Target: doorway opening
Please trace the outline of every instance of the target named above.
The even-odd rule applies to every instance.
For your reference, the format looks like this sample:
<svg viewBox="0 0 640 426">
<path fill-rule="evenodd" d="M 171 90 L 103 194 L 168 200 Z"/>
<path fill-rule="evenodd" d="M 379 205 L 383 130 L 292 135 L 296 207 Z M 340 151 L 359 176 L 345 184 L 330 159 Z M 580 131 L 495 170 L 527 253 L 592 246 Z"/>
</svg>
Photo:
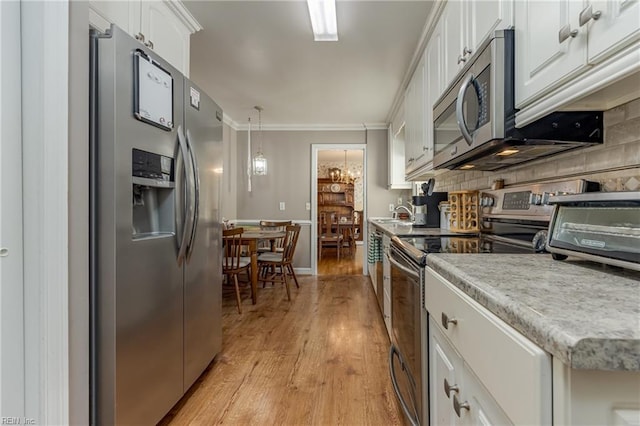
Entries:
<svg viewBox="0 0 640 426">
<path fill-rule="evenodd" d="M 366 144 L 313 144 L 312 149 L 312 261 L 312 271 L 313 275 L 324 274 L 364 274 L 364 249 L 362 244 L 364 237 L 364 224 L 366 200 Z M 340 236 L 340 240 L 326 240 L 327 232 Z M 320 232 L 324 232 L 323 243 L 319 244 Z"/>
</svg>

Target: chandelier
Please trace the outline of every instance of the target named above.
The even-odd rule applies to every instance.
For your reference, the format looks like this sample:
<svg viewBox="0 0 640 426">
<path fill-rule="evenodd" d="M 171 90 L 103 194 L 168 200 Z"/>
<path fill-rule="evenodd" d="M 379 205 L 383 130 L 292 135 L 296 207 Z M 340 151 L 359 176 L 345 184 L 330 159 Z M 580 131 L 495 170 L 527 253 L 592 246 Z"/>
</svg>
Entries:
<svg viewBox="0 0 640 426">
<path fill-rule="evenodd" d="M 353 174 L 348 168 L 347 163 L 347 150 L 344 151 L 345 154 L 344 169 L 337 168 L 329 168 L 329 175 L 332 181 L 332 182 L 348 184 L 353 184 L 356 179 Z"/>
<path fill-rule="evenodd" d="M 253 158 L 252 163 L 253 167 L 252 167 L 254 175 L 267 175 L 267 160 L 264 156 L 262 150 L 262 128 L 261 113 L 263 108 L 259 106 L 254 107 L 258 112 L 258 148 L 256 154 Z"/>
</svg>

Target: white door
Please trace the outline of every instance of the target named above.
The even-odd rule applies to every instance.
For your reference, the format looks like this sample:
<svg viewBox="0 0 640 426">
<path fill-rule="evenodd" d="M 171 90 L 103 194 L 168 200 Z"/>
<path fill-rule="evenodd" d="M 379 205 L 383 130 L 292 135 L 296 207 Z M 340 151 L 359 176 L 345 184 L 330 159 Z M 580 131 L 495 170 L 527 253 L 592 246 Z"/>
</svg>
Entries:
<svg viewBox="0 0 640 426">
<path fill-rule="evenodd" d="M 468 9 L 466 14 L 467 20 L 467 25 L 470 29 L 468 42 L 473 54 L 480 44 L 492 33 L 496 30 L 507 28 L 513 24 L 513 2 L 506 0 L 492 0 L 490 1 L 470 1 L 467 5 Z"/>
<path fill-rule="evenodd" d="M 590 63 L 595 63 L 615 52 L 631 42 L 640 38 L 640 0 L 600 0 L 591 2 L 591 14 L 601 13 L 597 20 L 589 20 L 583 27 L 588 29 L 588 57 Z M 591 16 L 587 8 L 584 12 L 585 18 Z"/>
<path fill-rule="evenodd" d="M 8 2 L 0 1 L 0 90 L 0 411 L 3 421 L 16 418 L 20 421 L 25 414 L 24 385 L 24 350 L 23 291 L 22 160 L 21 109 L 20 2 Z"/>
<path fill-rule="evenodd" d="M 463 66 L 469 55 L 467 53 L 463 59 L 463 53 L 467 36 L 468 30 L 465 26 L 464 11 L 464 4 L 460 1 L 451 1 L 446 4 L 442 17 L 440 18 L 443 34 L 443 54 L 442 58 L 444 70 L 444 88 L 448 87 Z"/>
<path fill-rule="evenodd" d="M 152 1 L 143 1 L 141 4 L 141 24 L 142 32 L 146 38 L 146 43 L 160 56 L 187 76 L 189 75 L 189 59 L 190 33 L 179 19 L 164 2 Z"/>
<path fill-rule="evenodd" d="M 429 359 L 430 366 L 429 375 L 430 418 L 431 424 L 440 425 L 454 425 L 461 423 L 454 410 L 453 401 L 454 396 L 460 399 L 462 371 L 462 362 L 460 357 L 445 339 L 438 329 L 434 319 L 429 315 L 429 350 L 430 354 Z"/>
<path fill-rule="evenodd" d="M 520 108 L 531 101 L 541 96 L 553 87 L 558 85 L 587 66 L 586 50 L 587 42 L 586 27 L 579 28 L 579 16 L 583 3 L 579 1 L 564 0 L 557 2 L 543 2 L 535 0 L 520 0 L 515 3 L 515 30 L 516 86 L 515 90 L 516 100 L 516 107 Z M 564 35 L 561 42 L 560 37 L 561 31 Z"/>
</svg>

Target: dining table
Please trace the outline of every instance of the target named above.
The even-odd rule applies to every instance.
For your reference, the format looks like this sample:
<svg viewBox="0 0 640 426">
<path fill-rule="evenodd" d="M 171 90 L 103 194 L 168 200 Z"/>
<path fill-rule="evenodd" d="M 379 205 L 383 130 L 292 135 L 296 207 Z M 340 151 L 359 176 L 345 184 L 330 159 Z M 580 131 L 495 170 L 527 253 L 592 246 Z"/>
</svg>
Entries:
<svg viewBox="0 0 640 426">
<path fill-rule="evenodd" d="M 249 229 L 241 234 L 241 243 L 247 245 L 251 261 L 251 289 L 252 303 L 257 304 L 258 265 L 258 243 L 261 241 L 269 241 L 271 247 L 276 246 L 272 243 L 279 238 L 284 238 L 286 233 L 282 230 L 255 230 Z"/>
</svg>

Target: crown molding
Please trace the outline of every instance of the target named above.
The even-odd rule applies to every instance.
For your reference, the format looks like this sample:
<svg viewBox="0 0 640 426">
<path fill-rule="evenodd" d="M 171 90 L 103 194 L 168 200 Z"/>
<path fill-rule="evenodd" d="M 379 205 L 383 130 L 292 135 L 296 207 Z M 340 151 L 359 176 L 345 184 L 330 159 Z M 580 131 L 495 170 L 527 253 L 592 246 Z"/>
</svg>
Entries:
<svg viewBox="0 0 640 426">
<path fill-rule="evenodd" d="M 230 127 L 234 130 L 238 131 L 241 125 L 235 121 L 229 116 L 223 112 L 223 123 L 229 126 Z"/>
<path fill-rule="evenodd" d="M 276 124 L 262 125 L 262 130 L 265 131 L 364 131 L 365 129 L 370 130 L 387 130 L 390 124 L 386 123 L 359 123 L 357 124 Z M 235 126 L 230 125 L 237 131 L 248 131 L 248 124 L 245 123 L 241 124 L 234 122 Z M 252 126 L 252 130 L 257 130 L 257 126 Z M 230 118 L 229 121 L 233 121 Z"/>
<path fill-rule="evenodd" d="M 388 122 L 393 122 L 398 109 L 403 100 L 406 89 L 415 70 L 424 53 L 427 44 L 435 28 L 447 2 L 448 1 L 436 1 L 434 4 L 425 24 L 421 35 L 409 65 L 403 79 L 402 83 L 398 89 L 391 107 L 387 116 Z"/>
<path fill-rule="evenodd" d="M 199 31 L 203 29 L 201 25 L 184 5 L 181 1 L 177 0 L 164 0 L 164 2 L 172 11 L 182 22 L 192 34 Z"/>
</svg>

